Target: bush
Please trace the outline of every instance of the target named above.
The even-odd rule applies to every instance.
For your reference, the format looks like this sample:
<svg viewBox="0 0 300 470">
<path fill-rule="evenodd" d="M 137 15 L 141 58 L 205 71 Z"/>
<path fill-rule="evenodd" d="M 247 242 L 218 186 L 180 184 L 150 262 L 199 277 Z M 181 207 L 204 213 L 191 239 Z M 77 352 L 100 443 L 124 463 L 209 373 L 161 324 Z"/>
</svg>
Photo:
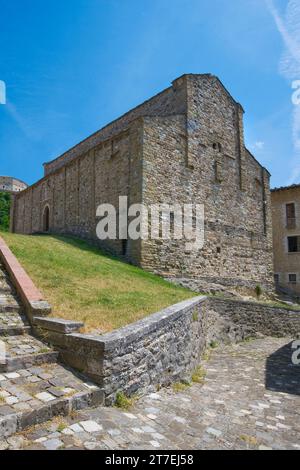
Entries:
<svg viewBox="0 0 300 470">
<path fill-rule="evenodd" d="M 10 222 L 10 208 L 11 198 L 9 193 L 0 192 L 0 230 L 8 231 Z"/>
</svg>

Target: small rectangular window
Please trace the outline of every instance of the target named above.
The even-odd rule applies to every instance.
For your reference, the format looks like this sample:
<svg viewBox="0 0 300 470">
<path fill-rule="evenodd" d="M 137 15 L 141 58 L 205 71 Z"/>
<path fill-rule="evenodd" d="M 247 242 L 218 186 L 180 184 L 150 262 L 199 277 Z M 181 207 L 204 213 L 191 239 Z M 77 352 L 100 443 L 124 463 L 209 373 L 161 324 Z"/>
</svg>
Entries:
<svg viewBox="0 0 300 470">
<path fill-rule="evenodd" d="M 292 237 L 288 237 L 288 252 L 291 253 L 296 252 L 300 252 L 300 236 L 294 236 Z"/>
<path fill-rule="evenodd" d="M 297 275 L 295 274 L 289 274 L 289 283 L 294 284 L 298 283 L 297 282 Z"/>
<path fill-rule="evenodd" d="M 279 284 L 279 279 L 280 281 L 279 277 L 279 274 L 274 274 L 274 280 L 276 285 Z"/>
<path fill-rule="evenodd" d="M 295 204 L 293 203 L 288 203 L 290 204 L 286 204 L 286 227 L 292 229 L 296 227 L 296 215 Z"/>
</svg>

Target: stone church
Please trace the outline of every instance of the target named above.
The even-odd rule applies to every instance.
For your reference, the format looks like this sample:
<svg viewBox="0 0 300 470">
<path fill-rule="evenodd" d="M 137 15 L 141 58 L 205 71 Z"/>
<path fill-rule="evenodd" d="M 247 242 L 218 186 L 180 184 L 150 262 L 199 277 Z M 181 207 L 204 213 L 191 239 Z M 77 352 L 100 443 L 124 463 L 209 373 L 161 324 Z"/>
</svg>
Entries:
<svg viewBox="0 0 300 470">
<path fill-rule="evenodd" d="M 272 232 L 269 174 L 246 148 L 244 143 L 243 108 L 236 102 L 217 77 L 209 74 L 186 74 L 174 80 L 171 86 L 109 124 L 54 160 L 44 164 L 44 175 L 42 179 L 15 196 L 12 223 L 12 230 L 17 233 L 32 234 L 42 232 L 69 234 L 99 243 L 96 236 L 96 208 L 103 203 L 110 203 L 118 207 L 119 196 L 128 196 L 129 203 L 205 204 L 205 245 L 198 253 L 187 251 L 182 240 L 112 240 L 99 244 L 104 248 L 145 269 L 186 285 L 201 287 L 207 284 L 252 289 L 257 285 L 271 289 L 273 281 Z"/>
</svg>

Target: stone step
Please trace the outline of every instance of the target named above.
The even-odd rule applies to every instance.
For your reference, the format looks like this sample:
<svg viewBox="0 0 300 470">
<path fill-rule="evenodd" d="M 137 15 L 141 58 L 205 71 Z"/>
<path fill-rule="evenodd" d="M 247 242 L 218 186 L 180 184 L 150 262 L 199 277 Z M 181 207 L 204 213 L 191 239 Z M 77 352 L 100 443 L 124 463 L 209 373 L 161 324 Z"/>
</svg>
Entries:
<svg viewBox="0 0 300 470">
<path fill-rule="evenodd" d="M 3 279 L 7 280 L 5 279 L 7 279 L 7 275 L 2 265 L 0 267 L 0 280 Z"/>
<path fill-rule="evenodd" d="M 26 332 L 29 332 L 30 328 L 28 321 L 25 315 L 21 313 L 13 311 L 9 312 L 0 312 L 0 336 L 16 335 L 23 334 Z"/>
<path fill-rule="evenodd" d="M 58 353 L 44 343 L 32 336 L 28 335 L 20 335 L 16 336 L 7 336 L 0 339 L 0 372 L 12 372 L 21 369 L 25 369 L 37 365 L 56 362 L 58 358 Z"/>
<path fill-rule="evenodd" d="M 0 278 L 0 295 L 7 294 L 13 294 L 13 290 L 11 286 L 4 281 L 4 280 Z"/>
<path fill-rule="evenodd" d="M 5 285 L 5 284 L 9 286 L 10 288 L 11 286 L 11 284 L 10 279 L 6 271 L 2 268 L 1 270 L 0 268 L 0 286 L 1 284 Z"/>
<path fill-rule="evenodd" d="M 5 295 L 0 295 L 0 312 L 2 313 L 7 312 L 11 312 L 20 313 L 22 309 L 21 305 L 17 302 L 13 296 L 9 294 Z"/>
<path fill-rule="evenodd" d="M 30 333 L 31 329 L 31 327 L 29 326 L 10 326 L 4 327 L 0 326 L 0 339 L 7 336 L 13 336 L 26 334 Z"/>
<path fill-rule="evenodd" d="M 79 410 L 103 404 L 104 396 L 103 391 L 97 386 L 84 380 L 79 374 L 75 374 L 72 370 L 59 364 L 48 364 L 19 370 L 15 372 L 0 374 L 0 440 L 33 425 L 47 421 L 55 416 L 67 416 L 73 411 Z"/>
</svg>

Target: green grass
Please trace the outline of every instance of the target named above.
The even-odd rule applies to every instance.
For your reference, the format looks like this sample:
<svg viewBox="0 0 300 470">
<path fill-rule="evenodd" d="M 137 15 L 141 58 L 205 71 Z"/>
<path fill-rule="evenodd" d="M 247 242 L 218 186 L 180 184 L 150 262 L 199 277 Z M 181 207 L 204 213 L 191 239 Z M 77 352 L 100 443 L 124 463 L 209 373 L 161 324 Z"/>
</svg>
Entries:
<svg viewBox="0 0 300 470">
<path fill-rule="evenodd" d="M 125 410 L 129 410 L 134 404 L 138 398 L 137 396 L 127 397 L 122 391 L 118 391 L 116 395 L 115 404 L 114 402 L 115 407 Z"/>
<path fill-rule="evenodd" d="M 20 235 L 2 232 L 2 236 L 34 282 L 53 307 L 52 316 L 81 321 L 85 322 L 86 330 L 99 329 L 105 332 L 124 326 L 170 305 L 192 297 L 196 294 L 187 289 L 176 286 L 157 276 L 125 263 L 113 257 L 105 255 L 98 249 L 81 240 L 70 237 L 38 235 L 32 236 Z"/>
<path fill-rule="evenodd" d="M 186 381 L 180 381 L 182 382 L 177 382 L 172 384 L 172 388 L 175 393 L 181 392 L 186 390 L 187 388 L 191 386 L 191 383 L 190 383 Z"/>
<path fill-rule="evenodd" d="M 200 365 L 197 367 L 196 367 L 192 374 L 192 382 L 202 384 L 204 384 L 206 375 L 206 372 L 204 368 Z"/>
</svg>

